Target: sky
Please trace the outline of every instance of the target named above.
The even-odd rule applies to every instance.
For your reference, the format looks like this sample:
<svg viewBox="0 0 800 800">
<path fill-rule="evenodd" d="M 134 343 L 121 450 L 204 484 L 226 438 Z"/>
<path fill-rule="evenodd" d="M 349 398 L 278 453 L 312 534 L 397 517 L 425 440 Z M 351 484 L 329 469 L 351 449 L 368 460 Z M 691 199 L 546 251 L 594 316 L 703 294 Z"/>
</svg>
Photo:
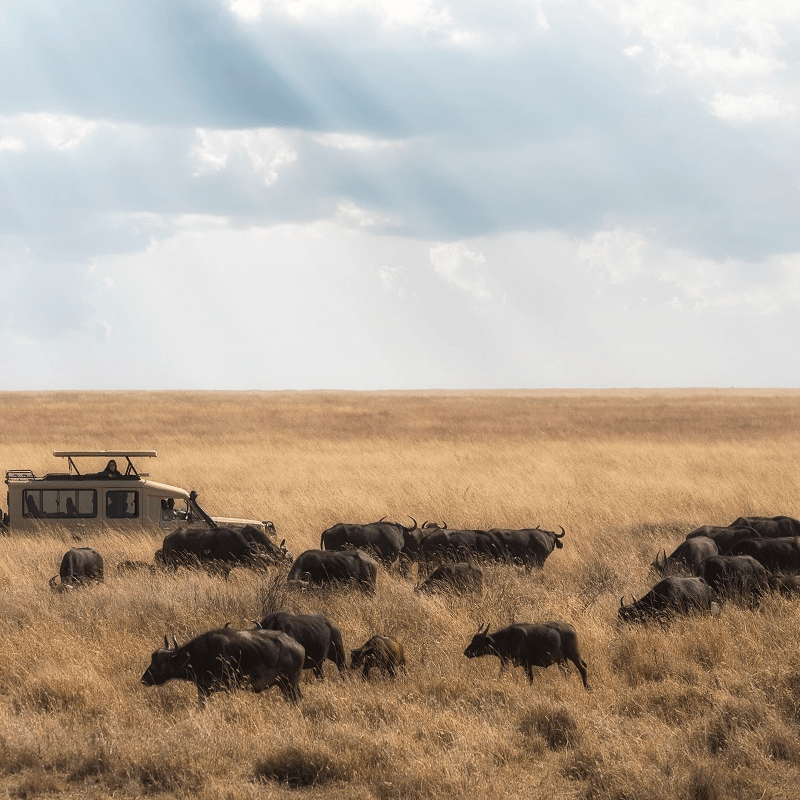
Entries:
<svg viewBox="0 0 800 800">
<path fill-rule="evenodd" d="M 93 389 L 437 389 L 661 387 L 798 387 L 800 381 L 800 128 L 800 3 L 783 0 L 283 0 L 0 0 L 0 375 L 4 390 Z"/>
</svg>

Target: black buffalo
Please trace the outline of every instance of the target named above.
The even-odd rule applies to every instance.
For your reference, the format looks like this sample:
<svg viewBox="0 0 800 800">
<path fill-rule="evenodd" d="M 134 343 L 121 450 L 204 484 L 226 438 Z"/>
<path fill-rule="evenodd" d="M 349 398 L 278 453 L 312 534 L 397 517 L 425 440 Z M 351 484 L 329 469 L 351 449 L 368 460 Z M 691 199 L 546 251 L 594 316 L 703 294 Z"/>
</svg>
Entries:
<svg viewBox="0 0 800 800">
<path fill-rule="evenodd" d="M 282 631 L 300 643 L 305 651 L 304 669 L 312 669 L 316 677 L 321 679 L 324 677 L 323 664 L 326 658 L 334 662 L 341 673 L 346 669 L 346 658 L 341 631 L 322 614 L 296 614 L 290 611 L 276 611 L 265 616 L 258 625 L 261 629 Z"/>
<path fill-rule="evenodd" d="M 229 691 L 241 685 L 257 693 L 277 684 L 288 701 L 296 702 L 302 697 L 299 686 L 305 655 L 303 647 L 294 639 L 281 631 L 249 630 L 238 630 L 227 627 L 202 633 L 181 647 L 173 635 L 175 647 L 171 648 L 165 635 L 165 647 L 153 652 L 150 665 L 140 679 L 146 686 L 159 685 L 171 679 L 187 680 L 196 683 L 199 699 L 202 705 L 210 693 L 220 690 Z"/>
<path fill-rule="evenodd" d="M 698 528 L 687 534 L 686 539 L 689 540 L 700 537 L 711 538 L 717 546 L 719 555 L 727 555 L 731 547 L 740 541 L 750 538 L 756 538 L 761 535 L 753 528 L 746 526 L 733 527 L 731 526 L 712 526 L 706 525 Z"/>
<path fill-rule="evenodd" d="M 445 590 L 450 590 L 458 592 L 480 591 L 483 587 L 483 569 L 478 565 L 471 562 L 460 562 L 452 564 L 448 563 L 439 565 L 424 582 L 415 588 L 415 592 L 433 592 Z"/>
<path fill-rule="evenodd" d="M 57 591 L 63 591 L 93 582 L 102 582 L 104 578 L 104 564 L 102 556 L 92 548 L 87 547 L 72 548 L 65 553 L 60 564 L 59 576 L 54 576 L 49 580 L 50 587 Z M 57 582 L 60 576 L 60 584 Z"/>
<path fill-rule="evenodd" d="M 198 563 L 220 567 L 226 574 L 234 565 L 242 565 L 260 568 L 290 560 L 290 556 L 283 543 L 279 546 L 275 544 L 260 530 L 251 526 L 243 528 L 216 527 L 212 528 L 180 528 L 164 537 L 160 558 L 157 553 L 157 560 L 169 567 L 184 566 Z"/>
<path fill-rule="evenodd" d="M 718 546 L 712 538 L 704 536 L 697 536 L 684 540 L 668 557 L 665 550 L 658 553 L 651 566 L 661 575 L 672 574 L 687 574 L 694 575 L 700 563 L 705 557 L 719 554 Z"/>
<path fill-rule="evenodd" d="M 705 558 L 700 564 L 697 570 L 697 575 L 710 585 L 719 598 L 750 602 L 756 602 L 761 595 L 769 589 L 769 573 L 757 560 L 747 555 L 717 555 Z"/>
<path fill-rule="evenodd" d="M 406 664 L 404 650 L 402 643 L 393 637 L 374 635 L 361 647 L 351 651 L 351 669 L 356 670 L 360 668 L 364 679 L 368 678 L 370 671 L 375 668 L 380 669 L 388 673 L 390 677 L 396 678 L 398 668 L 406 672 Z"/>
<path fill-rule="evenodd" d="M 631 623 L 654 620 L 663 622 L 678 614 L 686 614 L 699 611 L 719 613 L 719 606 L 716 601 L 714 589 L 700 577 L 669 576 L 656 583 L 646 595 L 629 605 L 624 605 L 624 597 L 620 601 L 618 616 L 621 621 Z"/>
<path fill-rule="evenodd" d="M 501 529 L 492 529 L 488 532 L 497 539 L 502 554 L 506 561 L 524 566 L 527 573 L 533 567 L 542 568 L 545 561 L 555 548 L 564 548 L 561 540 L 565 535 L 565 531 L 562 525 L 560 534 L 554 532 L 541 530 L 538 525 L 535 529 L 521 529 L 517 530 Z"/>
<path fill-rule="evenodd" d="M 757 531 L 761 537 L 770 538 L 780 538 L 800 536 L 800 520 L 787 516 L 782 515 L 773 517 L 739 517 L 729 526 L 733 528 L 751 528 Z"/>
<path fill-rule="evenodd" d="M 320 549 L 335 551 L 349 549 L 360 549 L 372 555 L 388 566 L 395 562 L 408 544 L 411 550 L 416 550 L 416 541 L 413 536 L 413 532 L 418 531 L 416 521 L 411 518 L 414 524 L 410 527 L 405 526 L 398 522 L 388 522 L 383 519 L 377 522 L 364 524 L 348 523 L 339 523 L 322 532 L 320 540 Z"/>
<path fill-rule="evenodd" d="M 755 559 L 769 571 L 779 573 L 795 573 L 800 571 L 800 536 L 790 536 L 786 537 L 750 539 L 740 542 L 731 549 L 731 555 L 750 556 Z"/>
<path fill-rule="evenodd" d="M 480 628 L 464 652 L 465 656 L 469 658 L 487 655 L 499 656 L 501 673 L 509 663 L 524 668 L 530 683 L 533 683 L 533 667 L 547 667 L 556 663 L 567 676 L 567 661 L 571 661 L 579 671 L 584 687 L 588 689 L 587 665 L 580 656 L 576 631 L 571 624 L 560 621 L 537 623 L 516 623 L 489 635 L 489 623 Z"/>
<path fill-rule="evenodd" d="M 372 594 L 376 587 L 378 564 L 374 558 L 359 550 L 332 551 L 320 550 L 309 550 L 300 554 L 293 564 L 287 576 L 287 584 L 306 588 L 319 587 L 331 584 L 355 583 L 361 589 Z"/>
<path fill-rule="evenodd" d="M 504 549 L 498 537 L 492 531 L 469 529 L 450 530 L 437 528 L 426 532 L 419 543 L 420 561 L 427 567 L 444 562 L 461 562 L 477 559 L 497 561 L 504 559 Z"/>
</svg>

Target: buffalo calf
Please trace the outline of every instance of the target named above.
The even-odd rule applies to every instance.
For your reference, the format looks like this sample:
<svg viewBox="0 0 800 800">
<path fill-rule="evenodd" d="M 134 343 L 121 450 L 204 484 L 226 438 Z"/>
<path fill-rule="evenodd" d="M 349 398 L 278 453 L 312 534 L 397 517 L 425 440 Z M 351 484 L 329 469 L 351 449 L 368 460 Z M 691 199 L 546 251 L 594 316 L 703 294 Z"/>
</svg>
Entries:
<svg viewBox="0 0 800 800">
<path fill-rule="evenodd" d="M 437 567 L 425 581 L 415 588 L 415 592 L 432 592 L 449 590 L 458 592 L 479 591 L 483 588 L 483 570 L 479 565 L 468 562 L 450 564 L 446 563 Z"/>
<path fill-rule="evenodd" d="M 406 670 L 406 664 L 403 645 L 396 638 L 379 635 L 373 635 L 362 647 L 351 651 L 351 663 L 350 668 L 354 670 L 362 668 L 362 676 L 366 679 L 373 668 L 381 669 L 387 672 L 392 678 L 396 677 L 398 669 Z"/>
</svg>

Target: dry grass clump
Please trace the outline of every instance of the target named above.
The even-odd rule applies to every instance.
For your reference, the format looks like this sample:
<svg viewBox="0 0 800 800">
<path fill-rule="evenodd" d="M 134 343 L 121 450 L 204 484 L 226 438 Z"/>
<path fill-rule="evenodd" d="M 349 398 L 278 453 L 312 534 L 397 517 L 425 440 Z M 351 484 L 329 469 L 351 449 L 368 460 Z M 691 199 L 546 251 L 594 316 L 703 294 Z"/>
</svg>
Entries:
<svg viewBox="0 0 800 800">
<path fill-rule="evenodd" d="M 485 563 L 483 592 L 464 595 L 414 593 L 418 574 L 381 569 L 374 597 L 344 588 L 290 592 L 283 567 L 260 573 L 236 567 L 227 580 L 201 571 L 116 573 L 122 560 L 152 561 L 162 534 L 103 529 L 83 532 L 80 544 L 98 548 L 106 562 L 105 583 L 56 595 L 46 585 L 74 540 L 69 532 L 0 536 L 0 652 L 0 792 L 12 797 L 190 797 L 200 800 L 288 797 L 447 800 L 532 797 L 664 800 L 793 797 L 800 777 L 800 648 L 797 599 L 768 596 L 757 609 L 727 604 L 718 618 L 696 615 L 669 623 L 632 627 L 616 622 L 620 597 L 640 597 L 656 582 L 649 566 L 658 550 L 670 550 L 700 524 L 727 524 L 740 515 L 800 514 L 795 466 L 800 455 L 800 403 L 795 392 L 305 393 L 47 393 L 1 395 L 0 465 L 54 471 L 53 448 L 156 448 L 159 459 L 143 465 L 156 479 L 199 490 L 201 503 L 212 514 L 272 520 L 294 554 L 319 546 L 321 530 L 339 521 L 436 520 L 454 527 L 565 527 L 564 547 L 553 552 L 541 572 Z M 376 633 L 395 636 L 404 643 L 408 667 L 395 681 L 377 672 L 367 681 L 326 661 L 324 681 L 303 677 L 303 699 L 295 708 L 276 690 L 214 694 L 201 709 L 194 686 L 182 681 L 149 688 L 139 682 L 153 651 L 174 634 L 181 641 L 227 623 L 246 629 L 268 612 L 280 609 L 325 614 L 341 629 L 348 652 Z M 479 626 L 564 619 L 576 627 L 592 690 L 585 691 L 576 670 L 537 669 L 532 686 L 519 666 L 501 672 L 497 657 L 466 659 L 462 653 Z"/>
</svg>

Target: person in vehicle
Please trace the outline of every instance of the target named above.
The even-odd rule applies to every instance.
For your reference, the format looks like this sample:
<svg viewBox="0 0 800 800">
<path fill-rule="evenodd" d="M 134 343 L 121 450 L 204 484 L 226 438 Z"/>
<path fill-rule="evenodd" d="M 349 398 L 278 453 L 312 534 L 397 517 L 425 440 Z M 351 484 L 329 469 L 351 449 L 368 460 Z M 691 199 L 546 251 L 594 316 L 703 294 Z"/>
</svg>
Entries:
<svg viewBox="0 0 800 800">
<path fill-rule="evenodd" d="M 170 498 L 161 500 L 162 519 L 167 520 L 172 520 L 177 518 L 177 514 L 174 508 L 174 498 Z"/>
<path fill-rule="evenodd" d="M 123 477 L 122 473 L 118 472 L 116 461 L 112 459 L 108 461 L 108 463 L 105 469 L 100 473 L 99 472 L 99 477 L 112 479 L 119 478 Z"/>
<path fill-rule="evenodd" d="M 39 518 L 40 517 L 40 513 L 35 501 L 33 497 L 29 493 L 26 497 L 26 504 L 28 516 Z"/>
</svg>

